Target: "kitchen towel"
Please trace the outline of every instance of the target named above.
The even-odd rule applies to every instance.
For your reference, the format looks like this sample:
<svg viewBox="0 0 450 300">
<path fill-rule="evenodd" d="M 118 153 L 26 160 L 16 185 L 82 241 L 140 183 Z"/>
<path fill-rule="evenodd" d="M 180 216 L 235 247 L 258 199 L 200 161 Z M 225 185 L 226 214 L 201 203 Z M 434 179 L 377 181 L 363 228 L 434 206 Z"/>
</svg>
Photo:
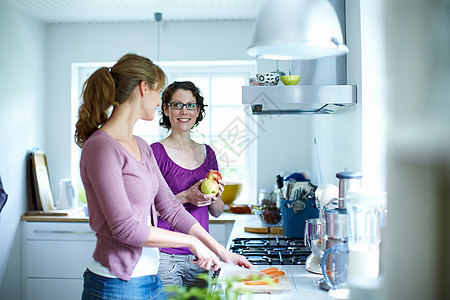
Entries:
<svg viewBox="0 0 450 300">
<path fill-rule="evenodd" d="M 1 175 L 0 178 L 0 214 L 4 206 L 5 205 L 8 198 L 8 196 L 5 191 L 3 185 L 1 178 Z"/>
</svg>

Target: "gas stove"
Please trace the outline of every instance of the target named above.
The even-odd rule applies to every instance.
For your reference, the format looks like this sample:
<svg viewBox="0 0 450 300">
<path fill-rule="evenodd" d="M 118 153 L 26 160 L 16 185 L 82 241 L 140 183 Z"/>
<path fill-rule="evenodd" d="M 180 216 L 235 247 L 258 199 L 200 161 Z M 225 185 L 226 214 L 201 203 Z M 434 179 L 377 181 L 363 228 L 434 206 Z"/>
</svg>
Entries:
<svg viewBox="0 0 450 300">
<path fill-rule="evenodd" d="M 260 238 L 237 238 L 233 240 L 229 251 L 243 255 L 254 265 L 304 265 L 308 256 L 312 252 L 304 244 L 304 240 L 301 238 L 276 237 L 270 236 L 272 237 Z"/>
</svg>

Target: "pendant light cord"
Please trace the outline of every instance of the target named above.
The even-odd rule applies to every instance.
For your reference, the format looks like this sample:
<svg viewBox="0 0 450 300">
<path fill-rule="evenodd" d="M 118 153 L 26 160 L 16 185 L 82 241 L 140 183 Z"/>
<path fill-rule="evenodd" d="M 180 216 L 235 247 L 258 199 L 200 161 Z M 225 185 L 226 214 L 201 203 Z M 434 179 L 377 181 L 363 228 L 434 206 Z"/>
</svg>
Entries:
<svg viewBox="0 0 450 300">
<path fill-rule="evenodd" d="M 314 138 L 314 144 L 317 160 L 318 170 L 319 176 L 319 180 L 318 185 L 322 184 L 322 174 L 320 164 L 320 162 L 318 150 L 316 138 Z"/>
<path fill-rule="evenodd" d="M 160 25 L 162 18 L 162 13 L 155 13 L 154 16 L 157 26 L 157 54 L 156 56 L 158 64 L 160 61 Z"/>
</svg>

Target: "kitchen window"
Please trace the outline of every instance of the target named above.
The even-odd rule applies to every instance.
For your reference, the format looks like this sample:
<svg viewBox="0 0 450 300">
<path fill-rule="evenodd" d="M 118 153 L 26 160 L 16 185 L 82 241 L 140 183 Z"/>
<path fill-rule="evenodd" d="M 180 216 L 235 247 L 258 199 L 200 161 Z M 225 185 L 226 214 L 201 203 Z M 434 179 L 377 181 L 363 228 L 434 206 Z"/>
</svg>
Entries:
<svg viewBox="0 0 450 300">
<path fill-rule="evenodd" d="M 207 105 L 206 110 L 206 116 L 199 125 L 192 130 L 192 138 L 199 143 L 205 143 L 211 146 L 215 151 L 220 170 L 226 182 L 242 182 L 244 187 L 238 202 L 253 203 L 249 196 L 256 193 L 256 176 L 250 176 L 256 173 L 256 120 L 248 108 L 242 104 L 242 86 L 247 85 L 250 77 L 256 73 L 256 63 L 252 61 L 197 61 L 195 62 L 161 62 L 157 64 L 162 67 L 168 78 L 168 84 L 174 81 L 192 81 L 201 91 Z M 100 66 L 112 66 L 113 63 L 89 63 L 84 64 L 73 64 L 72 71 L 72 137 L 74 132 L 82 87 L 85 80 Z M 153 121 L 138 120 L 134 128 L 133 134 L 140 136 L 150 144 L 166 137 L 170 132 L 159 126 L 160 112 L 159 107 Z M 79 160 L 81 149 L 72 141 L 71 164 L 73 183 L 77 190 L 82 190 L 82 185 L 79 173 Z"/>
</svg>

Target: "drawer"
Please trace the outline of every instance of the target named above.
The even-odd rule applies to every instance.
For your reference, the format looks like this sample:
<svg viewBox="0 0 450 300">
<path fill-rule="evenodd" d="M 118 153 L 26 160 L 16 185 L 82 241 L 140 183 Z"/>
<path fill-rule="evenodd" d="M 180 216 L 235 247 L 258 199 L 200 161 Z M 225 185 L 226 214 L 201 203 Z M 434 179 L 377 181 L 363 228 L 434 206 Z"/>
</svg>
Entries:
<svg viewBox="0 0 450 300">
<path fill-rule="evenodd" d="M 26 240 L 81 240 L 94 241 L 96 240 L 95 233 L 91 229 L 88 223 L 62 222 L 25 222 L 24 226 L 26 226 L 25 235 Z"/>
<path fill-rule="evenodd" d="M 27 279 L 25 285 L 25 299 L 34 300 L 55 300 L 59 299 L 70 300 L 80 300 L 83 288 L 83 279 L 37 279 L 33 278 L 31 279 Z"/>
<path fill-rule="evenodd" d="M 25 247 L 24 251 L 26 265 L 24 277 L 66 278 L 81 278 L 88 264 L 92 257 L 96 242 L 94 241 L 44 241 L 33 240 L 25 242 Z"/>
</svg>

